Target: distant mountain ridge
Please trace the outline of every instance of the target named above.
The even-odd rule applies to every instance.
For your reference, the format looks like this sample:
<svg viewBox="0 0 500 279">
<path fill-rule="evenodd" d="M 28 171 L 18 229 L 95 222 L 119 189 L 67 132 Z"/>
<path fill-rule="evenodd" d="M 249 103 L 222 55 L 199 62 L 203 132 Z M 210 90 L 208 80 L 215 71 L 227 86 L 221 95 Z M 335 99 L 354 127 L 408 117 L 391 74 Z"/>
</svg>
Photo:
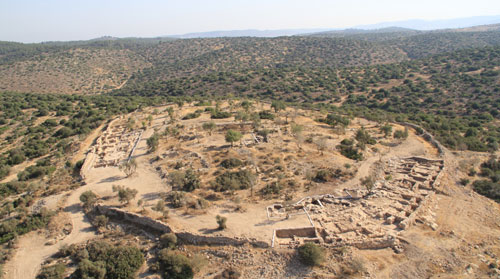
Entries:
<svg viewBox="0 0 500 279">
<path fill-rule="evenodd" d="M 184 39 L 199 38 L 207 38 L 230 37 L 269 37 L 292 36 L 301 34 L 321 32 L 331 30 L 333 29 L 327 28 L 317 29 L 292 29 L 270 30 L 259 30 L 255 29 L 241 30 L 234 30 L 216 31 L 204 32 L 190 33 L 178 35 L 169 35 L 165 37 Z"/>
<path fill-rule="evenodd" d="M 416 19 L 401 21 L 382 22 L 382 23 L 355 26 L 354 28 L 359 29 L 379 29 L 397 26 L 398 27 L 419 30 L 423 30 L 427 31 L 441 29 L 454 29 L 471 27 L 473 26 L 488 25 L 500 23 L 500 14 L 495 16 L 479 16 L 463 18 L 448 19 L 436 20 L 424 20 Z"/>
<path fill-rule="evenodd" d="M 324 33 L 341 34 L 387 33 L 427 31 L 446 29 L 466 29 L 472 27 L 500 24 L 500 15 L 495 16 L 480 16 L 463 18 L 436 20 L 423 20 L 417 19 L 402 21 L 383 22 L 374 24 L 364 25 L 360 25 L 349 28 L 327 28 L 305 29 L 289 29 L 267 30 L 247 29 L 249 30 L 225 30 L 205 32 L 188 33 L 177 35 L 168 35 L 163 37 L 183 39 L 200 38 L 235 37 L 274 37 L 287 36 L 308 35 Z M 470 30 L 473 31 L 481 31 L 479 30 Z"/>
</svg>

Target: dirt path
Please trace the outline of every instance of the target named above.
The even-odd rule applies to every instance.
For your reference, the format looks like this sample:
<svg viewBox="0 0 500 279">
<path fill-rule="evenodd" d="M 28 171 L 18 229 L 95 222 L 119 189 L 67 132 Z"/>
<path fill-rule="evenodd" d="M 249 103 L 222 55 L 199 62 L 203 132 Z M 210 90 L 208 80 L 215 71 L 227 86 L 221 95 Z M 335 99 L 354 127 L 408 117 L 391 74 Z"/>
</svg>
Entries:
<svg viewBox="0 0 500 279">
<path fill-rule="evenodd" d="M 33 232 L 19 238 L 18 248 L 13 257 L 4 267 L 6 279 L 24 279 L 35 278 L 43 262 L 56 252 L 64 245 L 80 243 L 96 237 L 95 231 L 83 213 L 80 203 L 79 198 L 84 191 L 91 190 L 102 197 L 114 195 L 112 191 L 112 185 L 118 184 L 138 190 L 137 199 L 141 198 L 145 201 L 147 205 L 152 205 L 154 200 L 160 191 L 164 190 L 165 185 L 161 180 L 157 173 L 151 168 L 146 156 L 147 150 L 146 139 L 154 132 L 152 127 L 145 132 L 134 154 L 138 164 L 137 173 L 131 177 L 125 178 L 123 174 L 117 167 L 97 168 L 92 168 L 89 172 L 86 179 L 87 184 L 73 191 L 68 197 L 65 203 L 64 211 L 69 214 L 72 222 L 73 228 L 72 232 L 63 239 L 53 245 L 45 245 L 48 240 L 42 232 Z M 131 204 L 136 204 L 136 201 L 132 201 Z"/>
</svg>

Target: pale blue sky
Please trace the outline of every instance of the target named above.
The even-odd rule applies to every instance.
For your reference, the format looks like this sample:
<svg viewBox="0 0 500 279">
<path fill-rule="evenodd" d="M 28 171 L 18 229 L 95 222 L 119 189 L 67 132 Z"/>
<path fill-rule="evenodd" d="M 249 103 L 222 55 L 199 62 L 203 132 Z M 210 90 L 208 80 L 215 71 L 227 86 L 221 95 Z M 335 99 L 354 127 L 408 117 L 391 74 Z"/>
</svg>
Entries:
<svg viewBox="0 0 500 279">
<path fill-rule="evenodd" d="M 342 28 L 365 24 L 411 19 L 442 19 L 490 15 L 500 15 L 500 0 L 476 0 L 472 1 L 454 0 L 329 0 L 167 0 L 0 0 L 0 40 L 28 42 L 36 42 L 54 40 L 79 40 L 95 38 L 106 35 L 120 37 L 150 37 L 166 35 L 219 30 L 262 29 L 329 28 Z"/>
</svg>

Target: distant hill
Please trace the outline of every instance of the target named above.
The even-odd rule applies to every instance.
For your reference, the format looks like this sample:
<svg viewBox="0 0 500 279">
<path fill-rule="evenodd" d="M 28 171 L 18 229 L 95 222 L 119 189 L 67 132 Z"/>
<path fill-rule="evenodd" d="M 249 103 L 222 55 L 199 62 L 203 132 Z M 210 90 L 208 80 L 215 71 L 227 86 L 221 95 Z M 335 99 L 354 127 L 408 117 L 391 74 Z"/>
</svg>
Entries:
<svg viewBox="0 0 500 279">
<path fill-rule="evenodd" d="M 332 30 L 324 28 L 326 29 L 294 29 L 272 30 L 258 30 L 254 29 L 246 30 L 236 30 L 216 31 L 206 32 L 190 33 L 178 35 L 169 35 L 164 37 L 184 39 L 199 38 L 208 38 L 231 37 L 270 37 L 291 36 L 310 33 L 314 33 Z"/>
<path fill-rule="evenodd" d="M 375 24 L 364 25 L 360 25 L 353 28 L 360 29 L 381 29 L 394 26 L 418 30 L 427 30 L 446 29 L 450 29 L 463 28 L 481 25 L 487 25 L 500 23 L 500 14 L 495 16 L 481 16 L 462 18 L 451 19 L 435 20 L 421 20 L 417 19 L 401 21 L 384 22 Z"/>
<path fill-rule="evenodd" d="M 185 39 L 165 38 L 123 38 L 105 37 L 87 41 L 59 42 L 48 42 L 40 44 L 26 44 L 6 42 L 0 42 L 0 90 L 23 92 L 85 93 L 104 93 L 119 89 L 131 91 L 162 91 L 174 79 L 180 79 L 187 84 L 192 83 L 191 78 L 203 76 L 206 80 L 225 80 L 227 75 L 237 72 L 254 71 L 299 67 L 305 69 L 332 68 L 348 68 L 402 62 L 457 50 L 500 45 L 500 31 L 495 31 L 499 25 L 489 25 L 459 29 L 447 29 L 435 31 L 422 31 L 399 27 L 389 27 L 371 30 L 355 29 L 329 31 L 307 35 L 260 38 L 250 36 L 230 38 L 225 37 Z M 174 89 L 175 94 L 183 94 L 184 90 Z"/>
</svg>

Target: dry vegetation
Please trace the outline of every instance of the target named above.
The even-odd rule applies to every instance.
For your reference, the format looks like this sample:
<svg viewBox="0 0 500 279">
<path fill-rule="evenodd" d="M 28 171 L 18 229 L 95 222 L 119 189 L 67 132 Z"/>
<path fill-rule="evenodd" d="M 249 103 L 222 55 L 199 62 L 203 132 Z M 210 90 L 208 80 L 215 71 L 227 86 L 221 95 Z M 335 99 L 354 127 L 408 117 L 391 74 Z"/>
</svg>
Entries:
<svg viewBox="0 0 500 279">
<path fill-rule="evenodd" d="M 0 66 L 0 90 L 5 91 L 48 93 L 97 93 L 108 92 L 114 89 L 121 88 L 133 73 L 150 65 L 142 57 L 129 50 L 123 49 L 107 49 L 75 48 L 62 52 L 41 54 L 31 59 Z"/>
</svg>

